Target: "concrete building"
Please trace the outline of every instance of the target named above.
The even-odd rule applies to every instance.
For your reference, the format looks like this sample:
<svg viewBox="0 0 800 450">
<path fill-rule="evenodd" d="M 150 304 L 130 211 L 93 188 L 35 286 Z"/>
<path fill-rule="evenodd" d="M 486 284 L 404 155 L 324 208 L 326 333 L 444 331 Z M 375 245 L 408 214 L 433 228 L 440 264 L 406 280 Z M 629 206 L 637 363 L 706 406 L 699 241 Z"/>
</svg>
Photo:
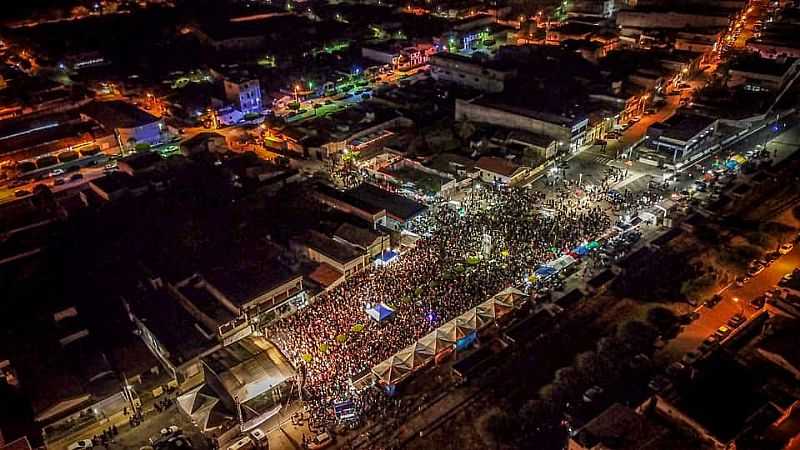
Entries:
<svg viewBox="0 0 800 450">
<path fill-rule="evenodd" d="M 349 223 L 344 223 L 337 228 L 338 229 L 334 232 L 333 239 L 341 242 L 363 251 L 370 260 L 379 256 L 384 252 L 390 249 L 390 240 L 388 234 L 380 233 L 371 230 L 353 225 Z"/>
<path fill-rule="evenodd" d="M 349 278 L 366 268 L 369 262 L 366 253 L 340 240 L 333 239 L 321 233 L 312 230 L 296 240 L 295 244 L 304 250 L 304 254 L 312 261 L 328 264 L 344 275 L 345 278 Z"/>
<path fill-rule="evenodd" d="M 552 137 L 558 141 L 559 150 L 567 149 L 574 151 L 584 144 L 588 122 L 588 117 L 572 114 L 565 115 L 517 106 L 513 106 L 498 98 L 483 98 L 470 101 L 456 99 L 455 119 L 484 123 L 531 132 L 537 134 Z"/>
<path fill-rule="evenodd" d="M 800 69 L 800 59 L 786 58 L 769 59 L 756 56 L 745 56 L 736 59 L 731 63 L 728 72 L 728 77 L 727 87 L 733 87 L 743 85 L 746 90 L 757 91 L 779 91 Z"/>
<path fill-rule="evenodd" d="M 96 101 L 81 108 L 81 113 L 99 122 L 108 130 L 113 131 L 121 150 L 139 144 L 147 144 L 154 145 L 163 142 L 166 129 L 163 120 L 148 113 L 127 102 L 117 100 L 104 102 Z"/>
<path fill-rule="evenodd" d="M 504 90 L 506 82 L 516 76 L 516 70 L 496 63 L 481 62 L 471 58 L 451 53 L 439 53 L 430 57 L 431 75 L 435 80 L 451 82 L 486 92 L 497 93 Z"/>
<path fill-rule="evenodd" d="M 526 176 L 529 171 L 529 168 L 517 164 L 507 159 L 497 157 L 485 156 L 479 159 L 475 167 L 478 169 L 481 180 L 490 184 L 506 186 L 512 186 L 516 184 Z"/>
<path fill-rule="evenodd" d="M 238 77 L 224 80 L 224 87 L 226 99 L 237 109 L 244 114 L 251 113 L 260 113 L 263 108 L 260 84 L 259 80 L 245 77 Z"/>
<path fill-rule="evenodd" d="M 619 27 L 633 29 L 646 29 L 651 28 L 672 29 L 727 27 L 730 19 L 727 13 L 707 8 L 701 11 L 676 11 L 653 8 L 643 8 L 618 11 L 616 18 L 616 22 Z"/>
<path fill-rule="evenodd" d="M 685 112 L 679 112 L 668 119 L 650 126 L 647 131 L 648 147 L 654 149 L 674 164 L 682 161 L 694 153 L 708 146 L 710 140 L 716 131 L 718 120 L 708 117 Z"/>
</svg>

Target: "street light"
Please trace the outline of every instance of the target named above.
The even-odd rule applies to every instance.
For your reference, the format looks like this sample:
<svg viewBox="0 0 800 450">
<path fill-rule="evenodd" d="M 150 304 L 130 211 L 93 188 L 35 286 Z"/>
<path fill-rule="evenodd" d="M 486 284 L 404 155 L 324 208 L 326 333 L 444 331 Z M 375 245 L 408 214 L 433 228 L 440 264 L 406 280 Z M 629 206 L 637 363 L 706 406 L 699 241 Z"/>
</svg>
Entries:
<svg viewBox="0 0 800 450">
<path fill-rule="evenodd" d="M 732 299 L 734 303 L 735 303 L 739 306 L 741 315 L 744 316 L 744 307 L 742 301 L 741 303 L 739 297 L 733 297 Z"/>
</svg>

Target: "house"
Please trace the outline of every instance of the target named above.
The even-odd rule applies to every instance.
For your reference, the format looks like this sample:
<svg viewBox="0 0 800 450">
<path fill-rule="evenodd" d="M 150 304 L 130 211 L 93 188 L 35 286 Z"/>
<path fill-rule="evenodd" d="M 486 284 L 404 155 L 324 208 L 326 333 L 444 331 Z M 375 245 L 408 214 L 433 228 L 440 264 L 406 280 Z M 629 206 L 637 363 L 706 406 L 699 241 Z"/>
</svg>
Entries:
<svg viewBox="0 0 800 450">
<path fill-rule="evenodd" d="M 496 62 L 484 62 L 471 58 L 452 53 L 439 53 L 432 56 L 429 61 L 431 68 L 431 75 L 435 80 L 446 81 L 476 89 L 484 92 L 499 93 L 505 89 L 505 83 L 516 75 L 516 69 Z"/>
<path fill-rule="evenodd" d="M 661 423 L 655 418 L 624 405 L 615 403 L 583 426 L 570 435 L 566 450 L 673 450 L 690 448 L 694 450 L 711 449 L 709 445 L 682 435 Z"/>
<path fill-rule="evenodd" d="M 349 278 L 367 267 L 368 263 L 367 255 L 358 249 L 350 245 L 334 239 L 314 230 L 310 231 L 295 239 L 293 245 L 297 248 L 310 260 L 319 263 L 326 263 L 345 276 L 345 278 Z"/>
<path fill-rule="evenodd" d="M 679 110 L 677 113 L 665 120 L 652 125 L 648 128 L 647 133 L 649 139 L 648 147 L 654 149 L 668 161 L 673 164 L 684 160 L 707 146 L 709 141 L 717 131 L 718 119 Z"/>
<path fill-rule="evenodd" d="M 511 186 L 521 181 L 527 174 L 529 170 L 527 167 L 518 165 L 512 161 L 502 158 L 490 156 L 484 156 L 479 159 L 476 165 L 481 178 L 484 182 L 499 185 Z"/>
<path fill-rule="evenodd" d="M 333 239 L 350 245 L 366 253 L 369 259 L 374 259 L 390 248 L 390 240 L 388 235 L 350 224 L 351 223 L 343 223 L 334 231 Z"/>
<path fill-rule="evenodd" d="M 796 344 L 797 331 L 800 330 L 800 321 L 796 320 L 786 320 L 787 324 L 778 329 L 771 329 L 757 345 L 756 352 L 764 359 L 792 375 L 795 379 L 800 380 L 800 349 Z"/>
<path fill-rule="evenodd" d="M 132 176 L 141 174 L 159 169 L 167 165 L 165 160 L 158 152 L 145 151 L 143 152 L 137 153 L 118 160 L 117 164 L 120 171 Z"/>
<path fill-rule="evenodd" d="M 187 157 L 197 154 L 209 152 L 214 153 L 225 153 L 229 151 L 229 148 L 225 136 L 218 133 L 210 132 L 201 132 L 184 141 L 180 145 L 181 153 Z"/>
<path fill-rule="evenodd" d="M 567 148 L 574 151 L 583 145 L 588 125 L 588 117 L 575 111 L 565 111 L 560 109 L 563 105 L 555 105 L 551 108 L 543 104 L 532 106 L 525 106 L 507 96 L 489 96 L 469 101 L 456 99 L 455 119 L 488 124 L 526 131 L 533 133 L 552 137 L 557 140 L 559 150 Z"/>
<path fill-rule="evenodd" d="M 261 113 L 263 108 L 260 84 L 259 80 L 245 76 L 237 76 L 224 79 L 224 88 L 226 99 L 239 111 L 244 114 L 255 113 Z"/>
<path fill-rule="evenodd" d="M 108 130 L 113 132 L 121 149 L 139 144 L 155 145 L 163 142 L 163 134 L 166 130 L 163 120 L 148 113 L 129 103 L 119 100 L 112 101 L 95 101 L 86 105 L 80 109 L 81 113 L 93 119 L 101 124 Z"/>
</svg>

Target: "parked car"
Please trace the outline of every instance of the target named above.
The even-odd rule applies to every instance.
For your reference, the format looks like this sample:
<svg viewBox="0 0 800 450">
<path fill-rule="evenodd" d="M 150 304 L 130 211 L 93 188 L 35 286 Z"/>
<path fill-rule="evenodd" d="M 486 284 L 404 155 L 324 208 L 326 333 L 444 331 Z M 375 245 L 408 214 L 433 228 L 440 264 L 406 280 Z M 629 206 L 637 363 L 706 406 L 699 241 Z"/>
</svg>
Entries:
<svg viewBox="0 0 800 450">
<path fill-rule="evenodd" d="M 700 346 L 701 350 L 706 351 L 710 350 L 719 344 L 719 339 L 716 335 L 712 335 L 708 337 L 700 344 Z"/>
<path fill-rule="evenodd" d="M 27 190 L 23 189 L 19 189 L 15 191 L 14 192 L 14 196 L 18 198 L 23 197 L 30 195 L 31 195 L 31 192 Z"/>
<path fill-rule="evenodd" d="M 791 243 L 785 243 L 779 248 L 778 252 L 782 255 L 783 255 L 787 254 L 793 250 L 794 245 Z"/>
<path fill-rule="evenodd" d="M 671 381 L 666 377 L 662 375 L 657 375 L 650 380 L 649 384 L 648 382 L 648 387 L 652 390 L 657 393 L 662 392 L 670 388 L 672 385 Z"/>
<path fill-rule="evenodd" d="M 719 294 L 715 294 L 704 303 L 704 307 L 705 306 L 710 309 L 714 308 L 722 299 L 722 296 Z"/>
<path fill-rule="evenodd" d="M 604 393 L 604 389 L 599 386 L 595 385 L 585 391 L 582 398 L 585 403 L 590 403 L 598 399 Z"/>
<path fill-rule="evenodd" d="M 691 365 L 698 361 L 702 355 L 702 354 L 697 351 L 692 351 L 688 352 L 682 357 L 681 362 L 686 365 Z"/>
<path fill-rule="evenodd" d="M 754 277 L 761 273 L 765 268 L 764 264 L 759 264 L 752 268 L 748 271 L 747 275 L 751 277 Z"/>
<path fill-rule="evenodd" d="M 57 186 L 65 184 L 66 182 L 65 178 L 61 177 L 60 177 L 53 179 L 53 186 Z"/>
<path fill-rule="evenodd" d="M 731 329 L 724 325 L 722 326 L 721 326 L 716 330 L 715 335 L 719 337 L 720 339 L 724 339 L 726 337 L 731 333 Z"/>
<path fill-rule="evenodd" d="M 673 377 L 677 377 L 684 373 L 687 368 L 688 367 L 681 362 L 674 362 L 669 365 L 665 371 L 669 376 Z"/>
<path fill-rule="evenodd" d="M 67 447 L 67 450 L 77 450 L 84 449 L 93 448 L 93 444 L 91 440 L 89 439 L 84 439 L 75 442 Z"/>
<path fill-rule="evenodd" d="M 308 450 L 321 450 L 330 447 L 334 442 L 333 437 L 328 433 L 322 433 L 315 436 L 309 441 L 308 446 Z"/>
<path fill-rule="evenodd" d="M 54 169 L 49 172 L 49 176 L 52 177 L 63 175 L 66 172 L 62 169 Z"/>
<path fill-rule="evenodd" d="M 750 305 L 755 309 L 761 309 L 765 306 L 766 302 L 766 297 L 764 296 L 760 296 L 751 300 Z"/>
<path fill-rule="evenodd" d="M 74 173 L 76 174 L 71 175 L 69 179 L 71 181 L 75 181 L 80 180 L 84 178 L 83 174 L 79 173 Z"/>
<path fill-rule="evenodd" d="M 742 325 L 746 320 L 741 314 L 737 314 L 733 316 L 728 320 L 727 324 L 731 329 L 735 329 Z"/>
<path fill-rule="evenodd" d="M 687 313 L 680 316 L 680 323 L 686 325 L 690 324 L 695 321 L 700 317 L 700 315 L 697 311 L 694 311 Z"/>
</svg>

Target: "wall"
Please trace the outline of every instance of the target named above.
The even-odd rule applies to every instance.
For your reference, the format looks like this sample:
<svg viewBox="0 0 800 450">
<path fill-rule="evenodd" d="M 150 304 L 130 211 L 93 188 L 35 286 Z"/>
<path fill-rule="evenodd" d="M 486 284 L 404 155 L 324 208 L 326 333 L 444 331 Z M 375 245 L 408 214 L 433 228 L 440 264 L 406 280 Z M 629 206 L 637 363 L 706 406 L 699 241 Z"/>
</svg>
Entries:
<svg viewBox="0 0 800 450">
<path fill-rule="evenodd" d="M 667 28 L 674 29 L 695 28 L 718 27 L 726 27 L 729 22 L 728 17 L 724 16 L 700 15 L 672 12 L 650 12 L 631 10 L 624 10 L 617 13 L 616 21 L 618 26 L 626 28 Z"/>
<path fill-rule="evenodd" d="M 485 106 L 479 105 L 458 99 L 456 103 L 455 120 L 466 120 L 528 131 L 552 137 L 564 143 L 569 142 L 572 149 L 583 143 L 585 129 L 588 124 L 588 118 L 578 121 L 571 127 L 521 115 Z M 572 127 L 584 127 L 584 132 L 573 135 Z"/>
</svg>

